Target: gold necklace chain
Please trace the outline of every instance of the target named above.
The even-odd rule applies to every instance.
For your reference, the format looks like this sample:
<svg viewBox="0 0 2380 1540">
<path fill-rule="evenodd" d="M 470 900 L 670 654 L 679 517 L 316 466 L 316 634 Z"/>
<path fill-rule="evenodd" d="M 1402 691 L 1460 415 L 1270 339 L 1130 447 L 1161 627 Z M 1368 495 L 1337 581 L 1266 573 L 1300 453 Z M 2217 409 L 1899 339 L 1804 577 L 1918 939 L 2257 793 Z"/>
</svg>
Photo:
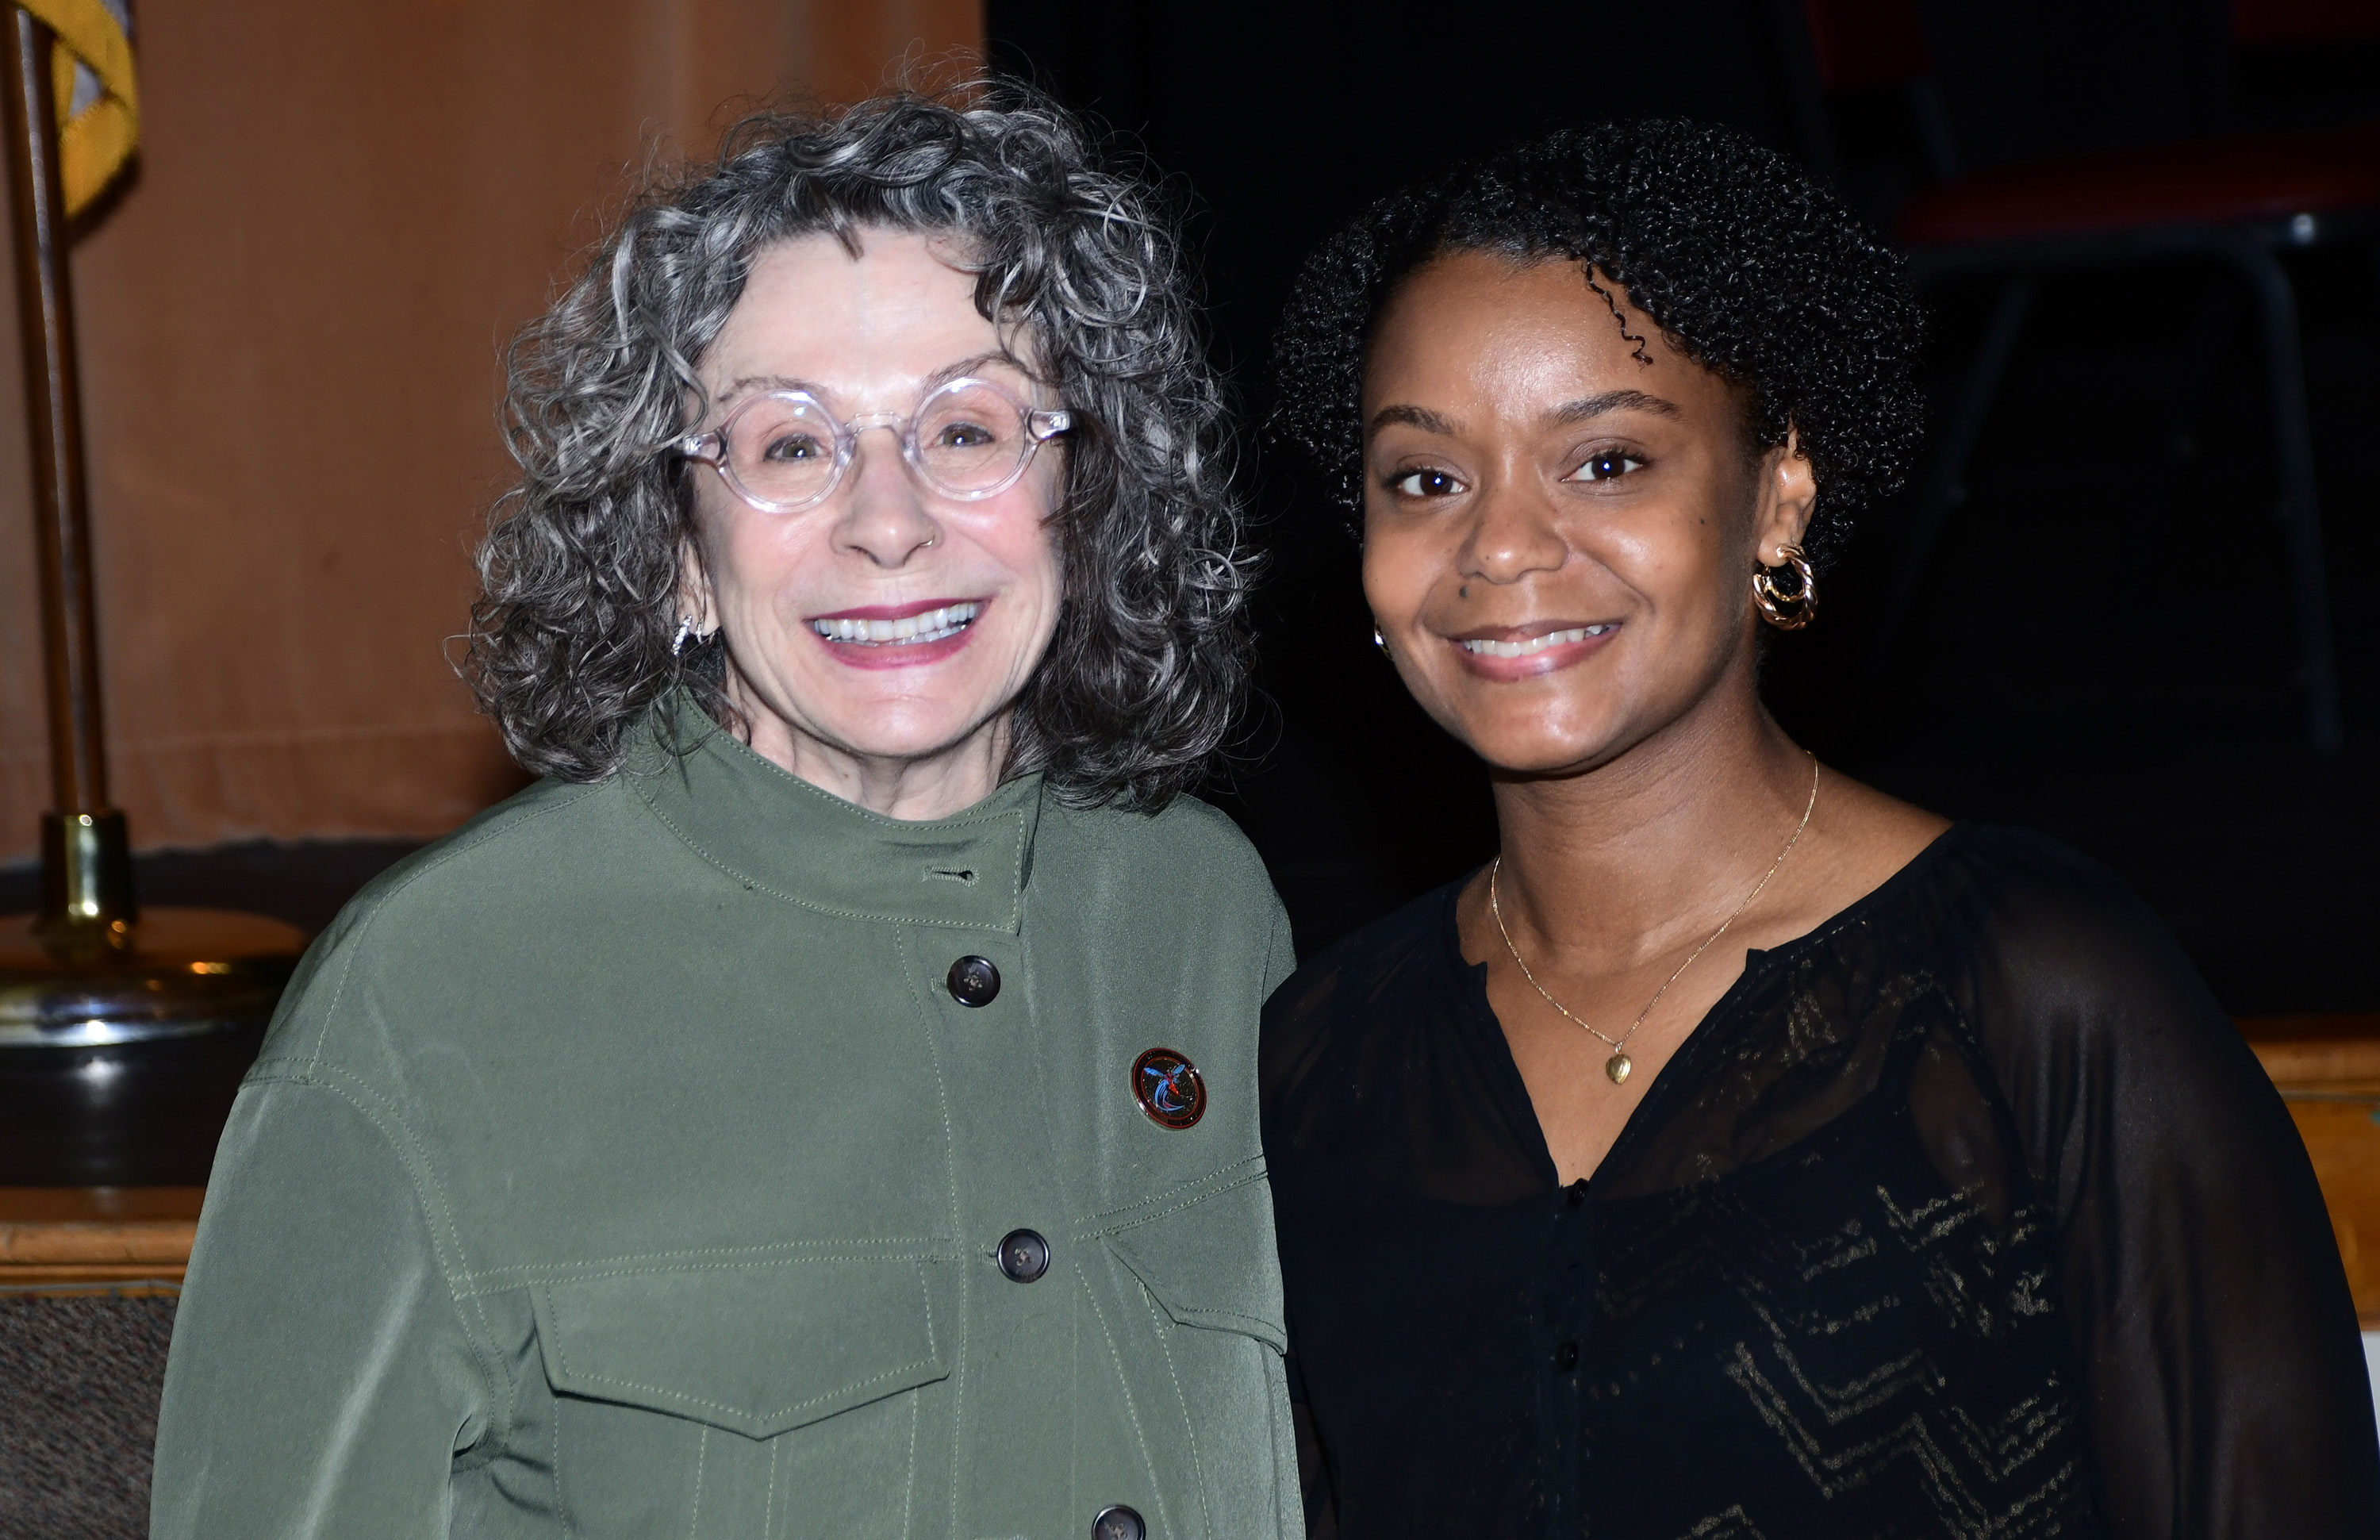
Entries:
<svg viewBox="0 0 2380 1540">
<path fill-rule="evenodd" d="M 1714 932 L 1682 963 L 1617 1039 L 1596 1028 L 1565 1007 L 1536 980 L 1523 959 L 1507 928 L 1501 914 L 1498 887 L 1501 854 L 1496 857 L 1490 870 L 1491 910 L 1507 949 L 1527 982 L 1553 1009 L 1612 1049 L 1604 1070 L 1615 1085 L 1625 1082 L 1633 1069 L 1633 1061 L 1623 1049 L 1671 985 L 1731 927 L 1775 877 L 1807 826 L 1815 807 L 1819 784 L 1819 766 L 1812 754 L 1813 780 L 1810 795 L 1799 823 L 1763 878 Z"/>
</svg>

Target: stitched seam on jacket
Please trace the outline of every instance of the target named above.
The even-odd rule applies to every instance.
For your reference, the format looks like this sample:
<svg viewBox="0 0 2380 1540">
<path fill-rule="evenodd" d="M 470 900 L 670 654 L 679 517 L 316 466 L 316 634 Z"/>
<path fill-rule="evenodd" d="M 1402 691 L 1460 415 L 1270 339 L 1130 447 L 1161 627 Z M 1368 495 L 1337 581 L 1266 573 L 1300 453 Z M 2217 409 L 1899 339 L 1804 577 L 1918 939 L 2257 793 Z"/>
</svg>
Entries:
<svg viewBox="0 0 2380 1540">
<path fill-rule="evenodd" d="M 1133 1206 L 1082 1219 L 1069 1239 L 1085 1240 L 1114 1235 L 1144 1226 L 1265 1179 L 1262 1156 L 1251 1158 Z M 1099 1223 L 1135 1214 L 1135 1210 L 1159 1202 L 1166 1206 L 1115 1223 Z"/>
<path fill-rule="evenodd" d="M 596 794 L 605 783 L 598 782 L 558 794 L 549 806 L 507 816 L 439 852 L 375 897 L 369 909 L 336 944 L 340 971 L 319 1017 L 310 1052 L 300 1061 L 293 1055 L 275 1055 L 252 1066 L 242 1084 L 316 1085 L 347 1100 L 389 1139 L 425 1213 L 435 1263 L 464 1328 L 464 1337 L 487 1389 L 504 1388 L 503 1397 L 490 1395 L 492 1425 L 502 1405 L 503 1428 L 491 1425 L 484 1437 L 508 1438 L 517 1410 L 518 1388 L 492 1352 L 493 1329 L 483 1303 L 457 1285 L 467 1276 L 458 1229 L 427 1158 L 396 1104 L 351 1073 L 324 1064 L 322 1055 L 363 941 L 395 898 L 455 857 L 535 820 L 572 807 Z M 401 1140 L 375 1119 L 357 1097 L 366 1096 L 383 1105 L 404 1136 Z M 472 1299 L 480 1331 L 474 1335 L 464 1316 L 464 1300 Z M 286 1062 L 302 1063 L 302 1072 L 283 1073 L 268 1067 Z M 563 1513 L 565 1532 L 570 1526 L 566 1511 Z"/>
<path fill-rule="evenodd" d="M 1168 1338 L 1172 1323 L 1145 1280 L 1138 1280 L 1148 1309 L 1157 1341 L 1183 1413 L 1186 1439 L 1193 1468 L 1194 1483 L 1208 1537 L 1216 1535 L 1214 1518 L 1208 1490 L 1208 1484 L 1196 1437 L 1196 1422 L 1171 1352 Z"/>
<path fill-rule="evenodd" d="M 1218 1305 L 1211 1306 L 1169 1301 L 1160 1286 L 1163 1279 L 1151 1280 L 1130 1255 L 1122 1252 L 1114 1236 L 1100 1237 L 1111 1255 L 1175 1323 L 1197 1329 L 1220 1329 L 1263 1340 L 1263 1345 L 1272 1349 L 1274 1339 L 1286 1339 L 1286 1325 L 1281 1320 Z M 1286 1351 L 1274 1347 L 1276 1352 Z"/>
<path fill-rule="evenodd" d="M 553 1474 L 553 1488 L 556 1514 L 562 1522 L 565 1540 L 575 1533 L 575 1526 L 563 1488 L 562 1440 L 560 1435 L 561 1418 L 557 1415 L 550 1417 L 551 1434 L 551 1465 Z"/>
<path fill-rule="evenodd" d="M 750 890 L 761 892 L 807 910 L 832 917 L 892 925 L 917 925 L 944 928 L 985 930 L 1014 934 L 1020 924 L 1023 897 L 1021 879 L 1024 844 L 1020 830 L 1019 852 L 1014 882 L 1014 898 L 1005 922 L 939 919 L 926 919 L 891 911 L 864 911 L 826 905 L 786 892 L 731 866 L 710 852 L 657 805 L 645 798 L 647 809 L 703 861 Z M 1022 822 L 1022 814 L 996 815 Z"/>
<path fill-rule="evenodd" d="M 751 1258 L 742 1263 L 714 1262 L 708 1265 L 768 1266 L 772 1255 L 780 1261 L 884 1262 L 948 1262 L 963 1260 L 951 1239 L 929 1237 L 871 1240 L 863 1238 L 756 1243 L 752 1245 L 694 1248 L 591 1258 L 572 1262 L 508 1264 L 463 1275 L 476 1291 L 495 1291 L 525 1282 L 588 1276 L 613 1276 L 704 1264 L 690 1259 Z"/>
<path fill-rule="evenodd" d="M 770 1452 L 770 1477 L 761 1534 L 762 1540 L 775 1540 L 773 1519 L 774 1501 L 783 1449 L 781 1442 L 771 1441 Z"/>
<path fill-rule="evenodd" d="M 1244 1322 L 1265 1328 L 1264 1335 L 1274 1336 L 1282 1334 L 1281 1324 L 1265 1317 L 1226 1308 L 1191 1305 L 1179 1306 L 1179 1315 L 1184 1316 L 1208 1317 Z M 1253 1336 L 1257 1333 L 1243 1333 Z"/>
<path fill-rule="evenodd" d="M 416 1203 L 422 1212 L 435 1264 L 489 1397 L 492 1424 L 498 1405 L 505 1409 L 504 1427 L 490 1426 L 483 1437 L 509 1437 L 516 1388 L 484 1344 L 492 1341 L 493 1330 L 481 1301 L 456 1287 L 458 1277 L 465 1276 L 448 1255 L 450 1246 L 458 1258 L 462 1248 L 450 1212 L 407 1122 L 392 1102 L 339 1070 L 311 1063 L 305 1074 L 273 1073 L 250 1075 L 249 1085 L 283 1084 L 321 1089 L 349 1105 L 382 1134 L 397 1158 Z M 468 1313 L 479 1317 L 480 1333 L 470 1331 L 465 1300 L 471 1300 Z M 367 1097 L 385 1108 L 387 1122 L 362 1099 Z M 326 1075 L 349 1083 L 344 1085 L 316 1077 Z M 448 1234 L 442 1242 L 441 1226 Z"/>
<path fill-rule="evenodd" d="M 519 1288 L 700 1271 L 729 1270 L 773 1264 L 722 1261 L 646 1267 L 616 1267 L 600 1271 L 580 1271 L 518 1279 L 463 1291 L 462 1297 L 480 1298 Z M 962 1260 L 946 1255 L 910 1254 L 886 1256 L 814 1258 L 829 1262 L 938 1264 Z"/>
<path fill-rule="evenodd" d="M 1145 1471 L 1148 1472 L 1152 1492 L 1159 1506 L 1160 1522 L 1171 1529 L 1171 1522 L 1165 1511 L 1165 1501 L 1147 1437 L 1114 1334 L 1099 1304 L 1096 1289 L 1091 1286 L 1087 1267 L 1078 1261 L 1075 1266 L 1083 1276 L 1084 1286 L 1079 1296 L 1088 1303 L 1108 1347 L 1120 1392 L 1123 1397 Z M 1116 1261 L 1110 1257 L 1111 1283 Z M 1135 1276 L 1134 1286 L 1145 1288 Z"/>
<path fill-rule="evenodd" d="M 459 855 L 523 825 L 577 805 L 600 790 L 603 783 L 596 782 L 566 794 L 557 794 L 558 800 L 547 806 L 504 817 L 491 826 L 442 850 L 373 898 L 368 912 L 358 917 L 350 932 L 339 940 L 340 973 L 329 1001 L 323 1007 L 310 1061 L 319 1063 L 329 1027 L 352 974 L 355 954 L 363 937 L 378 923 L 390 902 L 419 880 Z"/>
<path fill-rule="evenodd" d="M 947 1208 L 954 1236 L 961 1221 L 955 1170 L 955 1134 L 950 1113 L 947 1080 L 940 1050 L 939 1016 L 924 994 L 906 929 L 895 925 L 892 931 L 899 975 L 911 1000 L 921 1036 L 933 1068 L 938 1110 L 944 1132 L 943 1162 Z M 950 1425 L 955 1438 L 962 1429 L 967 1380 L 965 1352 L 955 1354 L 952 1373 Z M 958 1274 L 960 1317 L 964 1321 L 974 1284 L 970 1268 Z M 959 1462 L 953 1460 L 950 1494 L 951 1511 L 954 1521 L 959 1511 Z"/>
<path fill-rule="evenodd" d="M 903 1511 L 901 1536 L 905 1540 L 913 1534 L 912 1520 L 917 1478 L 917 1443 L 922 1415 L 923 1397 L 911 1397 L 910 1401 L 912 1419 L 905 1473 Z"/>
</svg>

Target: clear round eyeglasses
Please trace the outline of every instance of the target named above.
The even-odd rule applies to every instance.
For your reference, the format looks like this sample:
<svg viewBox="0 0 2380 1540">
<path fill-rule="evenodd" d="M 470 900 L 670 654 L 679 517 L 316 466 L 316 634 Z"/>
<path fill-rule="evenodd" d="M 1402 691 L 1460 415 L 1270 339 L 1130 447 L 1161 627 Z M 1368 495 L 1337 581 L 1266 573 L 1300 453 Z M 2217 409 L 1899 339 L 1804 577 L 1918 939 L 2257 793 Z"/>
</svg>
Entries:
<svg viewBox="0 0 2380 1540">
<path fill-rule="evenodd" d="M 1041 445 L 1071 430 L 1069 411 L 1029 409 L 999 385 L 976 378 L 957 378 L 933 390 L 908 418 L 884 413 L 839 421 L 807 390 L 780 390 L 755 396 L 735 406 L 717 429 L 683 437 L 674 446 L 681 456 L 710 466 L 740 498 L 761 512 L 783 514 L 811 508 L 832 495 L 856 455 L 859 434 L 880 425 L 896 432 L 905 463 L 917 479 L 934 493 L 961 502 L 987 499 L 1015 484 Z"/>
</svg>

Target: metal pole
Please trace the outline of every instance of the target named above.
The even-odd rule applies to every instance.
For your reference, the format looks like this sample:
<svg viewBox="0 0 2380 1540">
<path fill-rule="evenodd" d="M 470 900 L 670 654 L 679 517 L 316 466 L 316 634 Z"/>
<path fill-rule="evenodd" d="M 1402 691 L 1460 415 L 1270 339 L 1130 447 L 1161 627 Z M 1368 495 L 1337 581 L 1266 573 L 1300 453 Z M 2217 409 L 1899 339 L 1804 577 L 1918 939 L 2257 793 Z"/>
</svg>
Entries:
<svg viewBox="0 0 2380 1540">
<path fill-rule="evenodd" d="M 0 1184 L 149 1185 L 202 1182 L 221 1122 L 306 940 L 295 928 L 261 916 L 222 910 L 164 907 L 135 916 L 125 817 L 108 805 L 70 282 L 48 30 L 7 0 L 0 0 L 0 27 L 22 339 L 31 435 L 55 809 L 42 817 L 43 898 L 39 915 L 0 922 Z"/>
<path fill-rule="evenodd" d="M 42 820 L 43 922 L 124 929 L 133 917 L 128 843 L 122 814 L 109 806 L 68 252 L 51 69 L 52 33 L 29 13 L 11 5 L 0 41 L 6 54 L 6 128 L 11 173 L 21 342 L 30 419 L 54 810 Z"/>
<path fill-rule="evenodd" d="M 2307 736 L 2316 755 L 2336 756 L 2343 752 L 2343 721 L 2329 609 L 2317 486 L 2299 323 L 2292 285 L 2275 253 L 2264 243 L 2244 233 L 2225 243 L 2225 250 L 2249 285 L 2260 313 L 2275 452 L 2281 486 L 2279 511 L 2284 525 L 2295 604 Z"/>
</svg>

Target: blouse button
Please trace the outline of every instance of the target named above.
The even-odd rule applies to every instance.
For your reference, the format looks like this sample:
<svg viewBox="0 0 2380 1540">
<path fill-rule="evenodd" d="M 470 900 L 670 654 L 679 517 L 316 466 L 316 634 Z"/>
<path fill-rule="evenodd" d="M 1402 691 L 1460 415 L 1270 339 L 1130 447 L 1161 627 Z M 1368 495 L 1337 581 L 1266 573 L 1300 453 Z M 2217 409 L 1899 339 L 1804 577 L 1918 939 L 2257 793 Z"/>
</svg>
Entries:
<svg viewBox="0 0 2380 1540">
<path fill-rule="evenodd" d="M 1019 1229 L 1003 1237 L 999 1244 L 998 1264 L 1001 1271 L 1012 1281 L 1023 1284 L 1036 1281 L 1047 1272 L 1050 1258 L 1050 1247 L 1045 1238 L 1032 1230 Z"/>
<path fill-rule="evenodd" d="M 1103 1509 L 1095 1517 L 1092 1531 L 1093 1540 L 1145 1540 L 1146 1527 L 1141 1516 L 1131 1507 L 1121 1505 L 1113 1505 Z"/>
<path fill-rule="evenodd" d="M 946 988 L 953 998 L 962 1005 L 973 1008 L 988 1005 L 996 998 L 1001 987 L 1000 972 L 990 959 L 978 955 L 965 955 L 952 964 L 946 977 Z"/>
<path fill-rule="evenodd" d="M 1573 1209 L 1580 1207 L 1585 1202 L 1586 1183 L 1583 1179 L 1572 1183 L 1567 1190 L 1566 1205 Z"/>
<path fill-rule="evenodd" d="M 1558 1370 L 1566 1372 L 1574 1368 L 1578 1362 L 1580 1354 L 1578 1344 L 1574 1341 L 1565 1341 L 1559 1343 L 1554 1354 L 1554 1364 Z"/>
</svg>

